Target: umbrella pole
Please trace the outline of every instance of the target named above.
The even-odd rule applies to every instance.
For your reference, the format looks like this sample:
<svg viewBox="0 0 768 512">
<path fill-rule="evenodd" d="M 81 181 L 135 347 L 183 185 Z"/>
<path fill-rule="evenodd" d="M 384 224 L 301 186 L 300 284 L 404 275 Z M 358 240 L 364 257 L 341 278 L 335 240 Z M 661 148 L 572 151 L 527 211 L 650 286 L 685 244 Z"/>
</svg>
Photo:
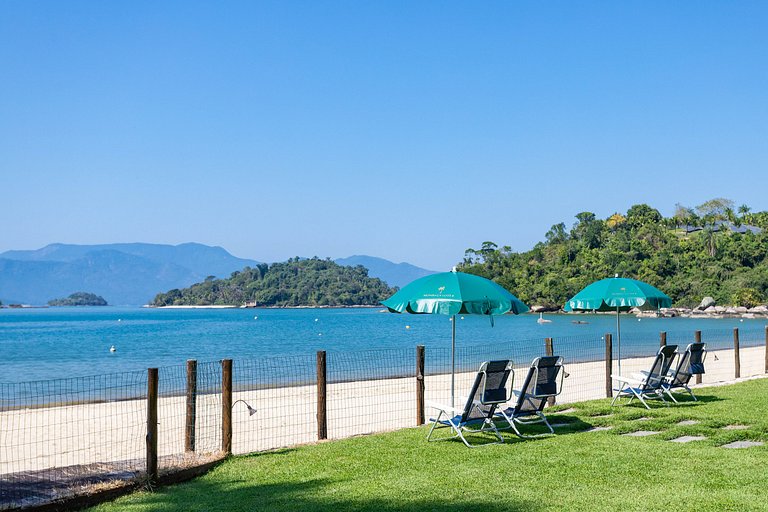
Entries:
<svg viewBox="0 0 768 512">
<path fill-rule="evenodd" d="M 451 356 L 452 362 L 451 385 L 451 407 L 454 407 L 455 385 L 455 349 L 456 327 L 456 315 L 453 315 L 451 319 L 452 325 L 452 351 Z"/>
<path fill-rule="evenodd" d="M 621 343 L 620 320 L 620 313 L 618 305 L 617 308 L 616 315 L 617 335 L 617 339 L 618 347 L 617 354 L 618 370 L 618 374 L 621 375 Z"/>
</svg>

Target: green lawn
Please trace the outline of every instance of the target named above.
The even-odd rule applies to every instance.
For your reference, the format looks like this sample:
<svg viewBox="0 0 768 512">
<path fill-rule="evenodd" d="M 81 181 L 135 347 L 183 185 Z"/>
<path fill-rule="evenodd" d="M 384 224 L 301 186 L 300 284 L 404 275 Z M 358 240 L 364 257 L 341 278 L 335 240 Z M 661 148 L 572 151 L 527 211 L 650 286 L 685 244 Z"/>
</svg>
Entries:
<svg viewBox="0 0 768 512">
<path fill-rule="evenodd" d="M 729 386 L 699 389 L 699 401 L 666 407 L 657 404 L 651 411 L 635 406 L 611 408 L 607 400 L 575 404 L 576 411 L 550 415 L 551 423 L 569 423 L 557 429 L 559 435 L 525 441 L 505 434 L 505 444 L 468 450 L 460 441 L 426 443 L 426 428 L 416 428 L 230 459 L 206 475 L 188 483 L 134 494 L 93 509 L 100 511 L 198 511 L 303 510 L 452 511 L 477 510 L 584 511 L 607 510 L 636 511 L 677 510 L 718 511 L 768 510 L 768 446 L 729 450 L 719 446 L 735 440 L 768 440 L 768 378 Z M 681 444 L 667 441 L 683 435 L 705 435 L 707 440 Z M 649 437 L 627 437 L 620 434 L 638 430 L 658 430 L 662 433 Z M 611 431 L 583 432 L 591 426 L 612 426 Z M 726 430 L 721 427 L 732 424 L 747 425 L 745 430 Z M 678 426 L 681 420 L 699 420 L 695 426 Z"/>
</svg>

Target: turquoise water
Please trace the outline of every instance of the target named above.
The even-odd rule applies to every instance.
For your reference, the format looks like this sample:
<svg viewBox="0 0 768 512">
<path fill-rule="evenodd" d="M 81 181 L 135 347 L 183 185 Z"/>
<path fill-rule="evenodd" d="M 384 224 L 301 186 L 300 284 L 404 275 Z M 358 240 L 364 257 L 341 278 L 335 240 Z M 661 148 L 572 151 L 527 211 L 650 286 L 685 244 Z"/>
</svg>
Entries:
<svg viewBox="0 0 768 512">
<path fill-rule="evenodd" d="M 0 382 L 18 382 L 102 374 L 183 364 L 185 360 L 214 361 L 224 358 L 243 359 L 290 355 L 312 356 L 318 349 L 341 352 L 377 349 L 412 349 L 416 345 L 443 349 L 450 346 L 450 321 L 448 317 L 425 315 L 402 315 L 383 313 L 378 309 L 275 309 L 181 310 L 105 307 L 97 308 L 0 309 Z M 534 344 L 540 348 L 542 338 L 553 337 L 557 348 L 558 340 L 575 337 L 599 339 L 605 332 L 615 332 L 615 317 L 607 315 L 544 315 L 551 323 L 539 324 L 535 315 L 496 317 L 493 329 L 488 318 L 467 316 L 457 320 L 457 345 L 465 348 L 493 344 Z M 657 345 L 659 331 L 669 331 L 671 338 L 692 341 L 693 330 L 721 332 L 726 339 L 731 328 L 738 327 L 757 333 L 764 328 L 765 320 L 713 319 L 638 319 L 622 315 L 623 353 L 628 356 L 634 350 L 644 352 Z M 602 348 L 598 342 L 589 344 L 589 349 L 597 354 Z M 580 326 L 571 322 L 575 319 L 589 322 Z"/>
</svg>

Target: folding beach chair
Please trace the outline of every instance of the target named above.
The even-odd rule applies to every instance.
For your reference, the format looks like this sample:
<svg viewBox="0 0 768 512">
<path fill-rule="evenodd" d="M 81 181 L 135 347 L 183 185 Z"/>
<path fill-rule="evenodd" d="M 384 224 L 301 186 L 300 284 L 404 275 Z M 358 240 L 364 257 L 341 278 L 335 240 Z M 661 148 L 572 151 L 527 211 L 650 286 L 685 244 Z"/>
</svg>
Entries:
<svg viewBox="0 0 768 512">
<path fill-rule="evenodd" d="M 690 343 L 680 356 L 676 368 L 670 371 L 666 379 L 662 384 L 662 389 L 676 404 L 677 402 L 672 393 L 672 390 L 681 388 L 688 392 L 696 402 L 697 398 L 689 387 L 688 384 L 693 375 L 705 373 L 704 366 L 704 361 L 706 357 L 706 344 L 702 343 Z"/>
<path fill-rule="evenodd" d="M 542 411 L 546 404 L 548 398 L 557 396 L 561 392 L 565 372 L 563 366 L 563 358 L 559 356 L 544 356 L 533 360 L 520 390 L 512 390 L 517 399 L 514 406 L 499 410 L 496 414 L 496 419 L 503 420 L 509 425 L 501 430 L 511 428 L 518 437 L 525 438 L 533 438 L 542 435 L 524 435 L 517 428 L 516 424 L 525 425 L 544 423 L 549 430 L 550 435 L 555 432 Z"/>
<path fill-rule="evenodd" d="M 431 418 L 432 426 L 427 437 L 427 441 L 437 441 L 459 437 L 467 447 L 473 447 L 464 436 L 463 432 L 479 433 L 484 432 L 491 432 L 495 434 L 497 441 L 482 444 L 498 444 L 504 442 L 492 420 L 498 404 L 508 401 L 506 385 L 512 369 L 510 360 L 487 361 L 482 364 L 475 379 L 465 406 L 461 409 L 433 402 L 427 402 L 427 405 L 439 411 L 437 418 Z M 448 437 L 432 439 L 433 432 L 438 428 L 449 427 L 454 434 Z"/>
<path fill-rule="evenodd" d="M 617 392 L 611 403 L 612 407 L 620 397 L 629 397 L 628 405 L 636 397 L 646 408 L 651 409 L 645 399 L 659 399 L 665 403 L 662 386 L 667 378 L 668 373 L 676 354 L 677 345 L 667 345 L 660 347 L 649 370 L 629 377 L 611 374 L 611 378 L 620 384 L 619 389 L 613 389 Z"/>
</svg>

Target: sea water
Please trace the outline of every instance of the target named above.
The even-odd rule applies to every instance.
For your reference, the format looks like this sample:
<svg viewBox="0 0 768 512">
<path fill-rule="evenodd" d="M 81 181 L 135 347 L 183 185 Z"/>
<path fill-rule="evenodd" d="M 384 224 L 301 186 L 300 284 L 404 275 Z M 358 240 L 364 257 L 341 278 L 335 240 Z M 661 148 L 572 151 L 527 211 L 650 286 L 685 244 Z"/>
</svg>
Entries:
<svg viewBox="0 0 768 512">
<path fill-rule="evenodd" d="M 451 345 L 451 320 L 448 316 L 392 314 L 378 308 L 318 309 L 161 309 L 117 307 L 84 307 L 80 308 L 0 309 L 0 382 L 9 383 L 104 374 L 183 364 L 188 359 L 215 361 L 226 358 L 237 360 L 298 355 L 312 357 L 317 350 L 346 354 L 355 353 L 376 355 L 371 350 L 396 349 L 413 350 L 416 345 L 443 350 Z M 466 315 L 456 317 L 457 347 L 533 345 L 532 353 L 540 352 L 545 337 L 555 338 L 556 351 L 560 339 L 596 339 L 584 345 L 598 357 L 603 350 L 598 340 L 606 333 L 616 333 L 616 320 L 614 315 L 543 315 L 550 323 L 539 323 L 537 314 L 494 316 L 493 327 L 488 317 Z M 766 319 L 643 318 L 640 322 L 634 316 L 624 314 L 622 318 L 622 350 L 624 355 L 644 354 L 658 347 L 659 331 L 669 331 L 671 340 L 693 341 L 694 330 L 717 331 L 725 335 L 735 327 L 757 332 L 765 327 Z"/>
</svg>

